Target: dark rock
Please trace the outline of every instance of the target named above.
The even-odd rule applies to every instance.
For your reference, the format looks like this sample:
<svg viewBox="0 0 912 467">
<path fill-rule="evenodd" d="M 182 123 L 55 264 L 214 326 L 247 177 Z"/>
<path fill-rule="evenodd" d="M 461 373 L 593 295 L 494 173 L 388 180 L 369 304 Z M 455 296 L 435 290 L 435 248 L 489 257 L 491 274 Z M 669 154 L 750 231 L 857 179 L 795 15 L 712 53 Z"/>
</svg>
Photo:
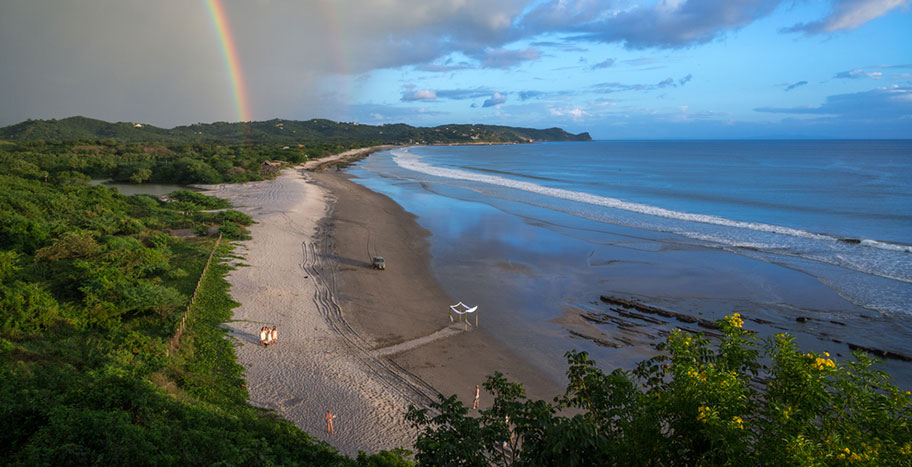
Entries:
<svg viewBox="0 0 912 467">
<path fill-rule="evenodd" d="M 886 350 L 873 348 L 850 343 L 847 344 L 851 350 L 861 350 L 876 356 L 886 359 L 895 359 L 905 361 L 912 361 L 912 356 Z"/>
</svg>

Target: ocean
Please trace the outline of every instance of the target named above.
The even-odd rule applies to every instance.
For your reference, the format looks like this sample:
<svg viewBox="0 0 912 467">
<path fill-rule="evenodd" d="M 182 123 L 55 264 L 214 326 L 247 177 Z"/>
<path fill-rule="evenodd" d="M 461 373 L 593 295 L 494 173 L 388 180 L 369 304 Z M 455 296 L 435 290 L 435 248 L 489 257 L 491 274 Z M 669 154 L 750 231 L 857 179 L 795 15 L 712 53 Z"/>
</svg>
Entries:
<svg viewBox="0 0 912 467">
<path fill-rule="evenodd" d="M 433 270 L 452 297 L 471 305 L 478 303 L 494 334 L 556 374 L 563 374 L 562 352 L 579 347 L 619 366 L 629 366 L 663 335 L 663 329 L 641 330 L 634 323 L 578 325 L 573 314 L 605 312 L 600 295 L 623 297 L 711 319 L 736 311 L 753 316 L 769 330 L 783 329 L 798 335 L 800 344 L 815 349 L 837 349 L 850 343 L 911 355 L 912 285 L 912 141 L 600 141 L 585 143 L 549 143 L 522 145 L 409 147 L 376 153 L 348 170 L 356 182 L 392 198 L 429 230 Z M 800 317 L 823 323 L 815 326 L 795 324 Z M 890 363 L 903 380 L 908 371 Z"/>
</svg>

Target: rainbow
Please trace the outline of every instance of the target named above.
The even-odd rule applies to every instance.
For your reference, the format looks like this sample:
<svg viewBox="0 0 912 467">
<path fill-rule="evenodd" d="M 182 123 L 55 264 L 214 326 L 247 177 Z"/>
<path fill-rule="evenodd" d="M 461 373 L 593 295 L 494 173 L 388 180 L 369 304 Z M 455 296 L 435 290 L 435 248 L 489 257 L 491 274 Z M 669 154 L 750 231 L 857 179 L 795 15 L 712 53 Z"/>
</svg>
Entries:
<svg viewBox="0 0 912 467">
<path fill-rule="evenodd" d="M 252 121 L 248 98 L 237 49 L 228 24 L 227 17 L 222 0 L 205 0 L 211 13 L 213 23 L 222 46 L 225 63 L 233 91 L 238 118 L 242 122 Z"/>
</svg>

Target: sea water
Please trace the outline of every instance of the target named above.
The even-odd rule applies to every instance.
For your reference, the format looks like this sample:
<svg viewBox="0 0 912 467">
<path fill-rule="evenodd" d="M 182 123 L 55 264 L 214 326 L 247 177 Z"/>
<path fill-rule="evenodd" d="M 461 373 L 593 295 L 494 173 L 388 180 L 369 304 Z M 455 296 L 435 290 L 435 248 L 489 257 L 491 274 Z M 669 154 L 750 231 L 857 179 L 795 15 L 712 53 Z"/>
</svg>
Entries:
<svg viewBox="0 0 912 467">
<path fill-rule="evenodd" d="M 503 284 L 523 311 L 512 314 L 508 319 L 554 320 L 570 306 L 582 306 L 603 288 L 623 295 L 639 286 L 624 286 L 624 277 L 612 276 L 608 264 L 646 262 L 661 270 L 651 282 L 667 283 L 670 290 L 686 288 L 680 276 L 701 276 L 705 282 L 725 283 L 727 274 L 742 275 L 767 292 L 729 287 L 730 293 L 648 293 L 646 298 L 677 308 L 698 309 L 721 297 L 738 302 L 740 293 L 749 305 L 850 314 L 870 314 L 894 332 L 883 344 L 898 352 L 911 349 L 904 334 L 912 313 L 912 141 L 608 141 L 603 142 L 484 146 L 445 146 L 401 148 L 375 154 L 350 170 L 356 181 L 391 198 L 418 217 L 418 222 L 431 231 L 432 264 L 447 289 L 464 296 L 491 279 L 491 268 L 516 277 L 537 277 Z M 805 284 L 804 278 L 812 278 L 800 289 L 811 290 L 818 284 L 834 293 L 802 298 L 798 289 L 775 283 Z M 482 278 L 473 283 L 466 275 Z"/>
</svg>

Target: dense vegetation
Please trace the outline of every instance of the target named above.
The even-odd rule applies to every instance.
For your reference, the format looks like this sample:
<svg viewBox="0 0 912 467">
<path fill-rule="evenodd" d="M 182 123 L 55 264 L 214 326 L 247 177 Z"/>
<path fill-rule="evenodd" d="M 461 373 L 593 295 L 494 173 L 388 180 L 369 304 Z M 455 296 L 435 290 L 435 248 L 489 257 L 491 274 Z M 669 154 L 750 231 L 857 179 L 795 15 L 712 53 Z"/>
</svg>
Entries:
<svg viewBox="0 0 912 467">
<path fill-rule="evenodd" d="M 569 352 L 568 391 L 553 403 L 526 400 L 522 386 L 505 380 L 499 373 L 489 378 L 484 387 L 497 396 L 492 407 L 474 418 L 456 397 L 442 398 L 430 410 L 411 407 L 408 417 L 420 432 L 415 459 L 422 465 L 556 465 L 579 466 L 602 465 L 638 466 L 753 465 L 792 466 L 833 465 L 912 466 L 912 396 L 892 385 L 886 374 L 873 368 L 874 362 L 863 352 L 853 354 L 857 361 L 839 365 L 826 354 L 802 353 L 784 333 L 760 342 L 742 327 L 743 321 L 737 313 L 718 322 L 724 335 L 718 342 L 679 331 L 670 334 L 664 347 L 666 354 L 643 362 L 633 372 L 618 370 L 606 375 L 583 353 Z M 768 367 L 761 366 L 761 357 L 770 363 Z"/>
<path fill-rule="evenodd" d="M 315 143 L 307 146 L 284 149 L 273 145 L 256 145 L 182 144 L 166 146 L 155 143 L 125 143 L 114 140 L 77 140 L 64 142 L 29 141 L 20 143 L 0 142 L 0 172 L 27 178 L 60 183 L 86 182 L 91 179 L 107 179 L 128 183 L 210 184 L 221 183 L 235 183 L 260 180 L 275 174 L 261 173 L 261 165 L 265 160 L 282 161 L 296 165 L 312 157 L 318 157 L 360 146 L 349 144 Z"/>
<path fill-rule="evenodd" d="M 490 125 L 453 124 L 429 128 L 418 127 L 402 124 L 367 125 L 355 123 L 341 123 L 323 119 L 300 121 L 274 119 L 267 121 L 230 123 L 222 122 L 207 124 L 202 123 L 165 129 L 148 125 L 122 122 L 113 123 L 82 117 L 72 117 L 59 120 L 30 120 L 0 129 L 0 139 L 15 141 L 57 141 L 113 139 L 122 142 L 155 142 L 169 144 L 195 144 L 199 143 L 220 144 L 236 143 L 253 144 L 309 145 L 316 143 L 355 143 L 365 146 L 384 144 L 436 144 L 481 142 L 520 143 L 535 141 L 590 141 L 588 133 L 572 135 L 557 127 L 543 130 Z"/>
<path fill-rule="evenodd" d="M 231 255 L 231 242 L 223 241 L 202 283 L 178 347 L 169 345 L 215 242 L 211 236 L 194 237 L 192 232 L 218 228 L 228 238 L 245 237 L 250 218 L 236 211 L 203 212 L 226 207 L 223 201 L 192 192 L 175 192 L 168 202 L 144 195 L 125 197 L 108 188 L 74 183 L 57 183 L 0 173 L 0 465 L 210 465 L 215 464 L 282 465 L 394 465 L 402 459 L 392 452 L 350 460 L 267 411 L 248 406 L 242 368 L 236 363 L 232 344 L 219 324 L 229 319 L 233 306 L 223 277 L 228 267 L 221 261 Z M 183 238 L 168 233 L 190 235 Z"/>
<path fill-rule="evenodd" d="M 263 122 L 198 124 L 166 130 L 145 125 L 139 126 L 129 123 L 111 123 L 80 117 L 58 120 L 33 120 L 0 129 L 0 172 L 31 178 L 67 183 L 95 178 L 131 183 L 213 184 L 260 180 L 273 174 L 261 172 L 261 164 L 267 160 L 298 164 L 307 160 L 352 149 L 385 144 L 412 144 L 589 140 L 588 134 L 572 136 L 560 129 L 539 130 L 481 125 L 450 125 L 433 128 L 417 128 L 402 124 L 375 126 L 317 120 L 302 122 L 278 120 Z"/>
</svg>

